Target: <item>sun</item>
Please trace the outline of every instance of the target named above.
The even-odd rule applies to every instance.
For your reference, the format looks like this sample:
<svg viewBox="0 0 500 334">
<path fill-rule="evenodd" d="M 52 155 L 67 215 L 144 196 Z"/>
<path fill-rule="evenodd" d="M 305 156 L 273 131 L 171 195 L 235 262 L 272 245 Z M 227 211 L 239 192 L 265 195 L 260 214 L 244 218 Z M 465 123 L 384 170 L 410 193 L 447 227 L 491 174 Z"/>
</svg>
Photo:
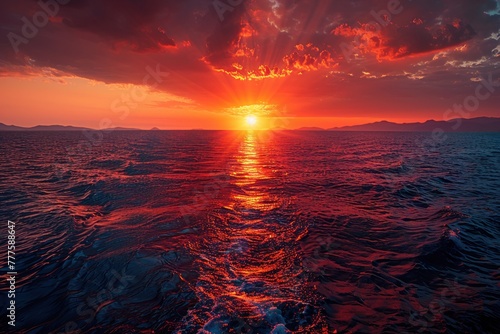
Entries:
<svg viewBox="0 0 500 334">
<path fill-rule="evenodd" d="M 249 115 L 247 116 L 246 116 L 245 120 L 247 125 L 251 127 L 255 126 L 257 123 L 257 117 L 253 115 Z"/>
</svg>

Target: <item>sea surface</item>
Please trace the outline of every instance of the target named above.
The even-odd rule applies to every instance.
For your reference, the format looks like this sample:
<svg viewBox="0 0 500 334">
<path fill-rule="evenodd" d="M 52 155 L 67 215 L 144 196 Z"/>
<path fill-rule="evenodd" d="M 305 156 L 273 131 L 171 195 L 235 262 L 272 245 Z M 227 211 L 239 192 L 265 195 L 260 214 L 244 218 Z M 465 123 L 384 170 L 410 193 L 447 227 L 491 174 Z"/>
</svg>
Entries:
<svg viewBox="0 0 500 334">
<path fill-rule="evenodd" d="M 16 223 L 16 330 L 6 324 L 6 280 L 2 278 L 1 331 L 25 333 L 165 333 L 498 333 L 500 318 L 500 134 L 458 133 L 435 137 L 430 133 L 353 133 L 290 131 L 118 131 L 110 132 L 0 132 L 0 213 L 3 231 L 7 231 L 7 219 Z M 6 273 L 6 233 L 2 232 L 0 264 Z"/>
</svg>

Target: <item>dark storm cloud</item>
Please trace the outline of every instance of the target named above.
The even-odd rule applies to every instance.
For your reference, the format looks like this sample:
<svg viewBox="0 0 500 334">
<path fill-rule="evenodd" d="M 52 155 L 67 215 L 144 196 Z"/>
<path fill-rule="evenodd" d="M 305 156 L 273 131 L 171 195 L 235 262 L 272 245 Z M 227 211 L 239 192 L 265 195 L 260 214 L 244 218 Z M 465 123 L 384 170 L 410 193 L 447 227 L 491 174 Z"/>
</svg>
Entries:
<svg viewBox="0 0 500 334">
<path fill-rule="evenodd" d="M 175 46 L 176 44 L 174 40 L 168 36 L 168 32 L 163 29 L 159 23 L 164 18 L 170 13 L 174 11 L 174 3 L 168 1 L 152 0 L 148 1 L 118 0 L 110 0 L 106 1 L 90 0 L 86 1 L 80 0 L 74 0 L 62 7 L 61 14 L 64 24 L 71 28 L 89 32 L 99 35 L 113 44 L 126 42 L 133 49 L 138 51 L 157 50 L 164 46 Z"/>
<path fill-rule="evenodd" d="M 478 71 L 491 72 L 498 67 L 498 39 L 489 38 L 500 30 L 499 15 L 487 14 L 497 8 L 496 0 L 419 0 L 364 0 L 352 1 L 306 0 L 273 0 L 219 1 L 227 5 L 222 14 L 214 6 L 214 0 L 107 0 L 71 0 L 56 12 L 45 25 L 38 27 L 36 35 L 28 38 L 23 35 L 23 18 L 31 22 L 36 13 L 43 11 L 38 0 L 0 1 L 0 70 L 4 75 L 30 75 L 41 72 L 37 68 L 51 68 L 47 73 L 62 73 L 107 82 L 141 83 L 146 67 L 159 64 L 176 78 L 175 82 L 165 82 L 160 88 L 204 103 L 227 92 L 222 89 L 242 89 L 239 83 L 214 85 L 214 80 L 246 79 L 281 80 L 308 72 L 316 74 L 300 80 L 314 86 L 327 87 L 324 80 L 344 80 L 358 86 L 369 86 L 375 78 L 384 78 L 384 89 L 412 82 L 412 89 L 423 89 L 427 80 L 433 84 L 434 73 L 442 73 L 439 83 L 456 82 L 450 70 L 459 71 L 461 79 L 467 80 L 478 76 Z M 15 34 L 25 39 L 14 48 L 8 34 Z M 322 101 L 331 101 L 323 90 L 319 89 L 312 93 Z M 348 62 L 343 45 L 349 46 L 356 55 Z M 380 96 L 379 88 L 373 87 L 373 96 Z M 380 24 L 380 30 L 373 29 L 373 23 Z M 56 0 L 41 0 L 42 3 L 52 3 Z M 445 88 L 439 92 L 446 95 Z"/>
<path fill-rule="evenodd" d="M 231 50 L 234 48 L 239 40 L 244 25 L 242 24 L 243 16 L 247 14 L 245 4 L 243 1 L 242 3 L 235 7 L 227 7 L 234 9 L 225 11 L 220 24 L 216 26 L 213 32 L 208 36 L 206 40 L 207 54 L 204 59 L 211 64 L 217 65 L 218 64 L 224 64 L 233 57 Z"/>
</svg>

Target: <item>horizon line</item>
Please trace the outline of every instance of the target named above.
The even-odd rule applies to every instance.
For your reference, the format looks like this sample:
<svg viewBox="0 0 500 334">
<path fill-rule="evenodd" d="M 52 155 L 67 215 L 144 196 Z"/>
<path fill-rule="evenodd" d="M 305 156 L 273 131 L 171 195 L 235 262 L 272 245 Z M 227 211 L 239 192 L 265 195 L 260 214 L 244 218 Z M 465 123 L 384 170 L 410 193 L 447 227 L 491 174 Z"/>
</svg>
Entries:
<svg viewBox="0 0 500 334">
<path fill-rule="evenodd" d="M 0 122 L 0 131 L 4 132 L 19 131 L 82 131 L 86 130 L 99 131 L 246 131 L 250 130 L 257 131 L 332 131 L 373 125 L 383 123 L 387 123 L 387 125 L 405 126 L 406 125 L 423 125 L 430 122 L 443 123 L 447 123 L 459 120 L 490 119 L 496 119 L 500 120 L 500 117 L 488 116 L 477 116 L 479 117 L 463 118 L 453 118 L 446 120 L 440 120 L 430 119 L 419 122 L 406 122 L 400 123 L 389 121 L 385 119 L 373 122 L 360 124 L 326 128 L 315 126 L 308 126 L 296 128 L 255 128 L 216 129 L 202 128 L 191 128 L 183 129 L 179 128 L 161 129 L 155 126 L 151 128 L 119 127 L 97 129 L 83 126 L 52 124 L 47 125 L 41 124 L 28 127 L 10 124 L 10 125 Z M 10 128 L 12 129 L 2 129 L 2 127 Z M 381 130 L 372 130 L 376 132 Z M 398 132 L 397 130 L 393 130 L 391 131 Z M 55 128 L 53 129 L 46 129 L 48 128 Z"/>
</svg>

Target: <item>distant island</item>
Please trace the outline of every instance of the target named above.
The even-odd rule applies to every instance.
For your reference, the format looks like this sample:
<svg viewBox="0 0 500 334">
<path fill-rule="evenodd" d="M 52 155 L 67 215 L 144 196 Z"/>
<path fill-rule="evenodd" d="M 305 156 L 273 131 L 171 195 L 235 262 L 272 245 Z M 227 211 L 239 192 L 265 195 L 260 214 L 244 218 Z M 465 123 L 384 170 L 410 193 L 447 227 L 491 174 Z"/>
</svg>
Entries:
<svg viewBox="0 0 500 334">
<path fill-rule="evenodd" d="M 39 125 L 32 127 L 23 127 L 12 125 L 7 125 L 3 123 L 0 123 L 0 131 L 75 131 L 92 130 L 96 130 L 90 128 L 70 126 L 56 125 Z M 102 129 L 100 130 L 107 131 L 115 130 L 120 131 L 124 131 L 139 130 L 141 129 L 130 128 L 118 127 L 113 128 Z"/>
<path fill-rule="evenodd" d="M 359 125 L 339 127 L 325 129 L 317 127 L 302 127 L 291 131 L 335 131 L 339 132 L 358 131 L 399 132 L 432 132 L 440 129 L 446 132 L 500 132 L 500 118 L 490 117 L 478 117 L 469 119 L 459 118 L 446 121 L 439 121 L 431 120 L 421 123 L 397 123 L 386 121 L 382 121 Z M 22 127 L 0 123 L 0 131 L 72 131 L 95 130 L 90 128 L 58 125 L 39 125 L 32 127 Z M 115 127 L 117 128 L 100 129 L 106 131 L 116 130 L 117 131 L 162 131 L 156 127 L 149 130 L 144 130 L 133 128 Z M 288 130 L 279 128 L 273 130 Z M 193 129 L 193 131 L 198 130 L 204 129 Z"/>
<path fill-rule="evenodd" d="M 368 131 L 391 132 L 432 132 L 439 129 L 448 132 L 500 132 L 500 118 L 488 117 L 478 117 L 469 119 L 459 118 L 446 121 L 439 121 L 431 120 L 421 123 L 396 123 L 385 121 L 383 121 L 359 125 L 339 127 L 324 129 L 314 127 L 312 128 L 301 128 L 295 130 L 302 131 L 341 131 L 345 132 L 350 131 Z"/>
<path fill-rule="evenodd" d="M 296 129 L 294 130 L 301 131 L 325 131 L 325 129 L 317 127 L 301 127 L 303 128 Z"/>
</svg>

